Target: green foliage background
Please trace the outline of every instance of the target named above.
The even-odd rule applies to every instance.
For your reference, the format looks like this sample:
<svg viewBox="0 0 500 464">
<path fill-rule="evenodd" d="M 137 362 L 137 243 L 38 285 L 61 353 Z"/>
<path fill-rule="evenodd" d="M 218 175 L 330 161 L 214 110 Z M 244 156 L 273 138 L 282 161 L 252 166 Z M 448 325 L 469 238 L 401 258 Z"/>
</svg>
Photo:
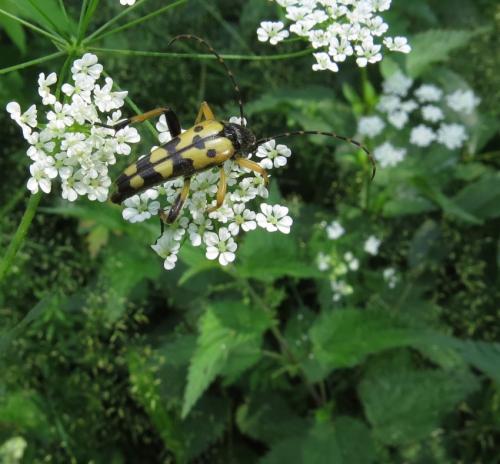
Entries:
<svg viewBox="0 0 500 464">
<path fill-rule="evenodd" d="M 234 266 L 223 268 L 206 259 L 197 249 L 184 248 L 177 268 L 169 273 L 149 247 L 158 232 L 157 223 L 125 224 L 119 209 L 107 204 L 67 203 L 54 194 L 45 198 L 0 295 L 0 459 L 10 463 L 4 444 L 13 437 L 23 437 L 28 444 L 21 462 L 168 463 L 363 463 L 500 463 L 500 362 L 499 273 L 500 191 L 498 122 L 500 103 L 500 9 L 496 0 L 395 0 L 387 18 L 392 34 L 407 35 L 415 50 L 406 58 L 392 55 L 365 73 L 347 63 L 338 74 L 311 71 L 311 56 L 277 61 L 234 60 L 229 63 L 243 91 L 251 127 L 262 137 L 289 129 L 333 130 L 346 136 L 356 132 L 356 118 L 374 108 L 385 76 L 397 65 L 419 80 L 442 83 L 459 77 L 482 98 L 478 119 L 471 123 L 472 139 L 462 153 L 436 151 L 416 154 L 394 169 L 380 169 L 372 185 L 367 183 L 368 164 L 353 148 L 321 139 L 299 138 L 290 142 L 294 153 L 287 168 L 273 178 L 272 195 L 289 206 L 295 222 L 289 237 L 254 231 L 242 239 Z M 220 53 L 248 55 L 300 51 L 305 45 L 294 41 L 274 50 L 257 42 L 255 31 L 260 21 L 276 17 L 277 9 L 267 0 L 191 0 L 138 26 L 103 38 L 97 45 L 101 48 L 164 51 L 170 37 L 189 32 L 207 38 Z M 98 52 L 106 70 L 143 110 L 166 104 L 174 106 L 186 128 L 194 119 L 200 101 L 207 99 L 222 119 L 237 113 L 230 82 L 214 61 L 158 58 Z M 26 204 L 27 156 L 19 131 L 5 112 L 0 112 L 0 245 L 3 250 L 10 241 Z M 379 256 L 362 259 L 350 296 L 338 303 L 332 302 L 328 279 L 315 266 L 317 252 L 343 246 L 356 252 L 371 232 L 384 237 Z M 55 51 L 48 40 L 0 14 L 0 69 Z M 0 107 L 15 99 L 25 107 L 37 100 L 37 73 L 61 69 L 62 59 L 0 76 Z M 118 1 L 103 0 L 90 26 L 91 32 L 123 10 Z M 318 224 L 340 219 L 348 231 L 340 246 L 327 240 Z M 57 1 L 42 0 L 44 11 L 63 29 L 72 32 Z M 44 25 L 22 2 L 0 0 L 0 8 Z M 400 281 L 393 290 L 384 283 L 381 271 L 391 265 L 400 271 Z M 130 13 L 129 21 L 165 5 L 162 0 L 150 0 Z M 77 0 L 65 2 L 69 15 L 77 19 L 81 5 Z M 153 141 L 144 130 L 142 153 Z M 191 43 L 178 49 L 199 52 Z"/>
</svg>

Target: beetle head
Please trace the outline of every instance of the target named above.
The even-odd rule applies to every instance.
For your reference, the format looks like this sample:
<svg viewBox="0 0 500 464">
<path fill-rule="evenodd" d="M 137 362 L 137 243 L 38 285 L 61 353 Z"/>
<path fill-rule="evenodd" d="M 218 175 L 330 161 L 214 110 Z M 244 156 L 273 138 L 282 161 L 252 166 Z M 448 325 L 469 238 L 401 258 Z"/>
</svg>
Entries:
<svg viewBox="0 0 500 464">
<path fill-rule="evenodd" d="M 231 140 L 234 145 L 239 155 L 247 156 L 253 151 L 255 147 L 256 139 L 255 135 L 247 127 L 234 123 L 226 123 L 224 128 L 225 136 Z"/>
</svg>

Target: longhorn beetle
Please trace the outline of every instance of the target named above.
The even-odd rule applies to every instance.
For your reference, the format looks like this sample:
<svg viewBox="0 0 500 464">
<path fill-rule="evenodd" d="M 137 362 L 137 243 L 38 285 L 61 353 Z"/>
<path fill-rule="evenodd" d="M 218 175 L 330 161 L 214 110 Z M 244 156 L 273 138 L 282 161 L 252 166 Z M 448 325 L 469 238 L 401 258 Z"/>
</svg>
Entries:
<svg viewBox="0 0 500 464">
<path fill-rule="evenodd" d="M 216 198 L 216 205 L 209 208 L 207 212 L 215 211 L 223 204 L 227 186 L 223 163 L 231 158 L 240 166 L 262 175 L 267 185 L 268 179 L 267 172 L 257 163 L 247 158 L 261 144 L 274 139 L 298 135 L 324 135 L 350 143 L 363 150 L 367 155 L 372 165 L 372 180 L 375 174 L 375 162 L 368 149 L 356 141 L 333 132 L 313 131 L 300 131 L 288 132 L 257 140 L 255 136 L 246 126 L 240 90 L 232 73 L 223 59 L 205 40 L 193 35 L 178 35 L 169 42 L 168 47 L 178 40 L 195 40 L 210 51 L 224 68 L 233 85 L 239 106 L 241 124 L 217 120 L 206 101 L 201 104 L 194 126 L 181 133 L 181 125 L 174 111 L 168 107 L 161 107 L 130 118 L 111 126 L 102 126 L 118 130 L 130 124 L 139 123 L 151 118 L 164 114 L 170 134 L 173 138 L 126 168 L 116 180 L 115 191 L 111 196 L 111 201 L 118 204 L 132 196 L 157 185 L 179 177 L 184 177 L 184 185 L 167 214 L 161 209 L 159 213 L 162 223 L 170 224 L 176 220 L 189 193 L 191 177 L 197 173 L 220 165 L 220 176 Z"/>
</svg>

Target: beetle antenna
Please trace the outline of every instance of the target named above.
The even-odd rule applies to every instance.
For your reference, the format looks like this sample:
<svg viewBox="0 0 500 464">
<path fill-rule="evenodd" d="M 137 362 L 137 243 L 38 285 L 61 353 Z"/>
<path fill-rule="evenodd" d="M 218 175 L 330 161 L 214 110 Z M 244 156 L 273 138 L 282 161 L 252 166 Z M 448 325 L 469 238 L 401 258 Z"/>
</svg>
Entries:
<svg viewBox="0 0 500 464">
<path fill-rule="evenodd" d="M 241 122 L 242 126 L 246 126 L 244 115 L 242 98 L 241 97 L 240 89 L 236 82 L 233 74 L 229 68 L 224 60 L 207 41 L 197 36 L 189 34 L 184 34 L 173 37 L 167 45 L 167 49 L 171 45 L 178 40 L 194 40 L 203 45 L 216 57 L 220 64 L 222 64 L 227 74 L 231 80 L 233 85 L 234 90 L 236 94 L 240 112 Z"/>
<path fill-rule="evenodd" d="M 261 144 L 275 139 L 298 135 L 320 135 L 327 136 L 338 139 L 353 145 L 363 150 L 366 154 L 372 166 L 372 174 L 371 178 L 373 181 L 376 171 L 376 162 L 373 156 L 369 150 L 363 145 L 359 142 L 348 137 L 343 136 L 337 134 L 333 132 L 313 131 L 296 131 L 279 134 L 274 136 L 261 139 L 256 141 L 255 145 L 257 146 Z"/>
</svg>

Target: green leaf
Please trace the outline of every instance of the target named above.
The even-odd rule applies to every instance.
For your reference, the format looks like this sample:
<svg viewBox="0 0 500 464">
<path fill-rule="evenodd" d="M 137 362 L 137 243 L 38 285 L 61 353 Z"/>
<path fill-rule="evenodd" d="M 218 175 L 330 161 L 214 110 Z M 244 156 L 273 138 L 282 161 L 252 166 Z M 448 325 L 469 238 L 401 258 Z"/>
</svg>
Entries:
<svg viewBox="0 0 500 464">
<path fill-rule="evenodd" d="M 26 35 L 23 28 L 20 23 L 6 16 L 0 15 L 0 26 L 4 29 L 6 33 L 22 54 L 26 54 Z M 0 2 L 0 7 L 2 6 L 2 2 Z"/>
<path fill-rule="evenodd" d="M 293 231 L 289 234 L 271 233 L 261 230 L 257 230 L 245 236 L 245 240 L 238 251 L 239 263 L 237 267 L 239 273 L 242 277 L 253 278 L 266 282 L 270 282 L 280 277 L 287 276 L 303 278 L 312 277 L 321 277 L 322 275 L 313 264 L 307 261 L 300 255 L 298 241 Z"/>
<path fill-rule="evenodd" d="M 407 56 L 406 63 L 406 69 L 408 74 L 414 78 L 418 77 L 433 64 L 447 60 L 451 52 L 463 47 L 467 45 L 472 38 L 485 32 L 485 28 L 468 31 L 466 30 L 431 30 L 423 32 L 412 37 L 410 41 L 412 48 L 412 52 Z"/>
<path fill-rule="evenodd" d="M 105 251 L 104 261 L 101 265 L 98 282 L 104 287 L 99 289 L 103 294 L 104 303 L 107 308 L 107 315 L 110 321 L 118 318 L 123 312 L 132 292 L 136 286 L 144 284 L 148 280 L 156 280 L 162 271 L 164 272 L 161 261 L 149 248 L 145 248 L 142 243 L 138 243 L 129 237 L 123 236 L 111 241 Z"/>
<path fill-rule="evenodd" d="M 450 338 L 448 342 L 443 341 L 443 344 L 454 348 L 459 355 L 468 363 L 484 373 L 497 383 L 500 385 L 500 343 L 490 343 L 478 341 L 466 340 L 459 340 Z"/>
<path fill-rule="evenodd" d="M 486 175 L 476 182 L 468 185 L 461 190 L 453 199 L 454 203 L 464 210 L 474 214 L 475 217 L 482 219 L 490 219 L 500 217 L 500 174 L 494 175 Z"/>
<path fill-rule="evenodd" d="M 470 224 L 479 225 L 483 223 L 483 221 L 463 208 L 453 200 L 441 192 L 436 186 L 432 185 L 430 181 L 422 177 L 417 177 L 413 179 L 414 185 L 425 195 L 432 201 L 439 205 L 446 214 L 464 222 Z"/>
<path fill-rule="evenodd" d="M 442 232 L 440 227 L 434 220 L 426 220 L 415 233 L 412 239 L 408 253 L 408 263 L 411 268 L 415 268 L 421 265 L 431 262 L 435 263 L 438 262 L 446 256 L 446 249 L 442 242 Z"/>
<path fill-rule="evenodd" d="M 408 346 L 412 346 L 425 339 L 425 333 L 421 329 L 408 327 L 395 317 L 386 312 L 369 310 L 364 311 L 347 309 L 326 312 L 320 316 L 311 329 L 310 334 L 313 345 L 313 352 L 317 360 L 331 369 L 335 368 L 356 366 L 368 355 L 392 348 Z"/>
<path fill-rule="evenodd" d="M 196 349 L 190 364 L 182 411 L 182 416 L 186 417 L 193 406 L 217 375 L 225 375 L 229 381 L 233 381 L 245 370 L 258 361 L 260 357 L 260 349 L 262 334 L 272 323 L 267 314 L 249 307 L 237 301 L 224 301 L 211 306 L 202 316 L 199 323 L 199 335 Z"/>
<path fill-rule="evenodd" d="M 236 422 L 241 432 L 256 440 L 261 441 L 269 445 L 275 444 L 291 436 L 299 435 L 308 425 L 308 421 L 296 414 L 283 396 L 270 392 L 259 394 L 253 396 L 238 408 L 236 415 Z"/>
<path fill-rule="evenodd" d="M 375 461 L 374 448 L 369 430 L 364 424 L 357 420 L 349 417 L 340 417 L 333 423 L 326 422 L 316 423 L 310 430 L 304 430 L 303 434 L 288 438 L 275 445 L 271 450 L 259 463 L 264 464 L 322 464 L 326 463 L 343 464 L 369 464 Z"/>
<path fill-rule="evenodd" d="M 359 394 L 367 416 L 373 427 L 375 438 L 388 445 L 410 444 L 426 437 L 438 428 L 445 415 L 453 410 L 458 403 L 479 387 L 478 382 L 469 371 L 413 370 L 406 366 L 397 366 L 386 364 L 372 370 L 359 386 Z"/>
<path fill-rule="evenodd" d="M 15 7 L 22 17 L 27 18 L 39 24 L 43 29 L 57 33 L 68 37 L 76 28 L 76 24 L 71 18 L 66 16 L 61 9 L 58 0 L 15 0 Z M 7 0 L 12 5 L 13 1 Z M 12 10 L 11 6 L 6 9 Z"/>
</svg>

